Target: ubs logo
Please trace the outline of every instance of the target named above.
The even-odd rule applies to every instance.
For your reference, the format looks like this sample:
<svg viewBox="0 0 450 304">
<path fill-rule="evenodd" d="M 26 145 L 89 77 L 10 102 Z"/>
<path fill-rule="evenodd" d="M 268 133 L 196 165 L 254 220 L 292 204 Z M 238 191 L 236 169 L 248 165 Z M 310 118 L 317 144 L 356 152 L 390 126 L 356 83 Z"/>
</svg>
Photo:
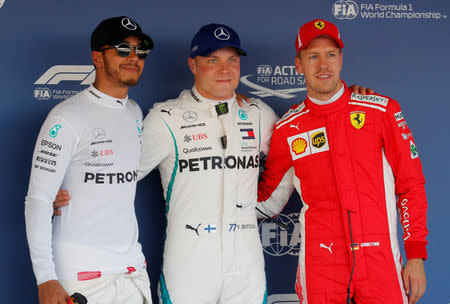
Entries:
<svg viewBox="0 0 450 304">
<path fill-rule="evenodd" d="M 326 141 L 325 135 L 323 131 L 321 131 L 312 135 L 312 145 L 317 148 L 320 148 L 325 145 Z"/>
</svg>

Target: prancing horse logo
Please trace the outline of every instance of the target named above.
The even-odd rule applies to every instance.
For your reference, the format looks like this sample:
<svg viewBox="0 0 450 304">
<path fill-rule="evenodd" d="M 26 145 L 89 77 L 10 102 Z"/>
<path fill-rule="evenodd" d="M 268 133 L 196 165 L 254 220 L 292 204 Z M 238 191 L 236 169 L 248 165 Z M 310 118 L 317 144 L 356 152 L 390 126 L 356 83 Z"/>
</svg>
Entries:
<svg viewBox="0 0 450 304">
<path fill-rule="evenodd" d="M 355 112 L 351 112 L 350 114 L 351 124 L 357 129 L 361 129 L 363 126 L 365 122 L 365 113 L 361 111 L 357 111 Z"/>
</svg>

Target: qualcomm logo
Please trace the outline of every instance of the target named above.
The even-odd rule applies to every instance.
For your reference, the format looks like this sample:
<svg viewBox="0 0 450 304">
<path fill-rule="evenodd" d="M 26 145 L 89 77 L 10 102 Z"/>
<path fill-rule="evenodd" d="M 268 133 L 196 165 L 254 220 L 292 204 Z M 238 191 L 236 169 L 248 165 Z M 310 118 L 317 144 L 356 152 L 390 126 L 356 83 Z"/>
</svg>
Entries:
<svg viewBox="0 0 450 304">
<path fill-rule="evenodd" d="M 358 16 L 359 10 L 358 6 L 356 2 L 351 0 L 339 0 L 334 3 L 334 4 L 332 8 L 333 15 L 338 19 L 353 19 Z"/>
<path fill-rule="evenodd" d="M 301 240 L 300 231 L 301 228 L 298 219 L 300 213 L 292 213 L 288 215 L 280 214 L 274 218 L 270 219 L 265 219 L 260 223 L 259 228 L 262 246 L 265 253 L 274 256 L 282 256 L 287 254 L 292 255 L 298 255 L 299 253 Z M 278 221 L 288 226 L 286 229 L 277 224 Z"/>
<path fill-rule="evenodd" d="M 55 65 L 48 69 L 39 79 L 34 82 L 35 85 L 56 85 L 63 81 L 80 81 L 82 85 L 90 85 L 94 81 L 95 77 L 95 70 L 93 65 Z"/>
<path fill-rule="evenodd" d="M 297 295 L 295 294 L 274 294 L 267 297 L 267 304 L 299 304 L 299 300 Z"/>
<path fill-rule="evenodd" d="M 306 90 L 303 74 L 298 74 L 295 69 L 294 65 L 279 66 L 281 65 L 273 66 L 265 64 L 261 64 L 256 67 L 256 74 L 251 74 L 245 75 L 240 78 L 241 83 L 255 90 L 249 92 L 261 98 L 273 96 L 285 99 L 297 97 L 294 93 Z"/>
</svg>

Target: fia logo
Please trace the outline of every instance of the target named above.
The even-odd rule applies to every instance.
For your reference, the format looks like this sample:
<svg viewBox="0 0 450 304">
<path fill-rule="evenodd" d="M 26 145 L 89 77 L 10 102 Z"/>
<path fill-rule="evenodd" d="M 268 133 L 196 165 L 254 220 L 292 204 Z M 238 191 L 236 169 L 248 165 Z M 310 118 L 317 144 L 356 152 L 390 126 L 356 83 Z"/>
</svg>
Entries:
<svg viewBox="0 0 450 304">
<path fill-rule="evenodd" d="M 33 94 L 35 99 L 40 100 L 48 100 L 51 98 L 52 94 L 50 90 L 51 89 L 49 89 L 45 87 L 38 87 L 34 89 Z"/>
<path fill-rule="evenodd" d="M 359 10 L 357 3 L 351 0 L 339 0 L 334 3 L 334 4 L 332 8 L 333 15 L 338 19 L 353 19 L 358 16 Z"/>
<path fill-rule="evenodd" d="M 300 248 L 301 238 L 300 234 L 301 226 L 299 222 L 299 213 L 292 213 L 286 215 L 282 214 L 270 219 L 264 219 L 259 225 L 259 230 L 263 251 L 267 254 L 273 256 L 294 255 L 298 256 Z M 279 225 L 278 222 L 283 223 L 286 228 Z"/>
</svg>

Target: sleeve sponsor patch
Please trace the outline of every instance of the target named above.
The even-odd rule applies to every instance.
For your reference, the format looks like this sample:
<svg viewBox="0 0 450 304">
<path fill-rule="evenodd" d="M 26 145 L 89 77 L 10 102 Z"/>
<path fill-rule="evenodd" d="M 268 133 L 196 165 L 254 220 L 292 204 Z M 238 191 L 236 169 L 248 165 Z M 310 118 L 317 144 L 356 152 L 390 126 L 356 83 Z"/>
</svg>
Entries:
<svg viewBox="0 0 450 304">
<path fill-rule="evenodd" d="M 398 121 L 403 120 L 404 118 L 403 114 L 401 113 L 403 112 L 398 112 L 394 114 L 394 116 L 397 122 Z"/>
<path fill-rule="evenodd" d="M 303 103 L 298 106 L 298 107 L 294 109 L 290 109 L 283 115 L 279 121 L 280 122 L 290 116 L 294 114 L 300 113 L 305 107 L 304 103 Z"/>
<path fill-rule="evenodd" d="M 410 142 L 410 147 L 411 155 L 411 159 L 414 159 L 418 157 L 419 156 L 417 150 L 417 148 L 415 144 L 411 139 Z"/>
<path fill-rule="evenodd" d="M 387 106 L 389 99 L 387 98 L 375 95 L 364 95 L 352 93 L 351 96 L 351 100 L 353 100 L 370 103 L 377 105 L 381 105 L 385 107 Z"/>
</svg>

